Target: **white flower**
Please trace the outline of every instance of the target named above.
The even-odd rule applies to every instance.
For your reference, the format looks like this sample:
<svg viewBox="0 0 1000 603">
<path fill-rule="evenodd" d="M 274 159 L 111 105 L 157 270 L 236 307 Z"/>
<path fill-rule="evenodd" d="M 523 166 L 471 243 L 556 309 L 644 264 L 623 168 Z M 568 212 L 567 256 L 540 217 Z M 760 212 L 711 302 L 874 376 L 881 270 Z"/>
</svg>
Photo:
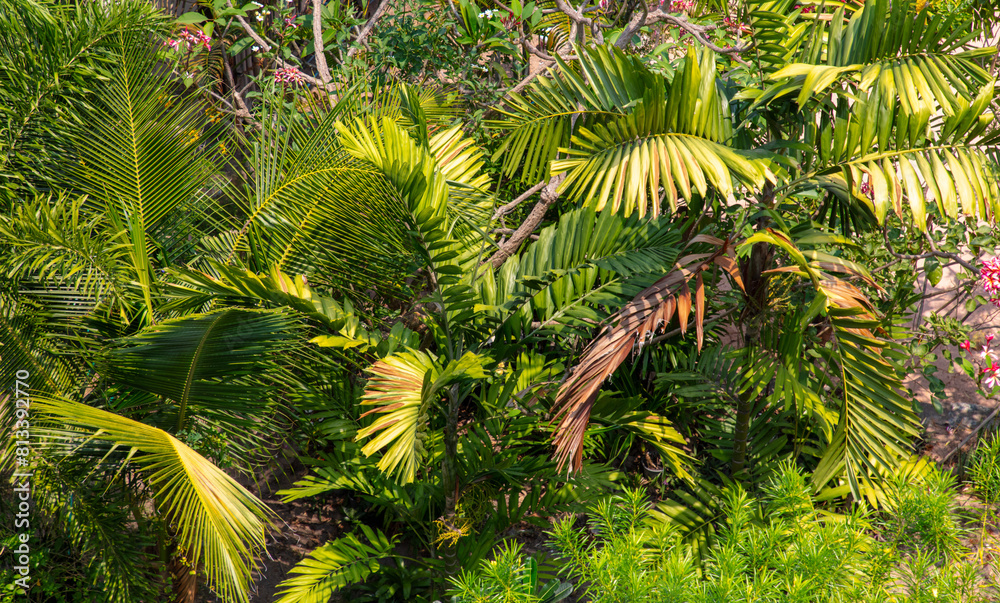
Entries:
<svg viewBox="0 0 1000 603">
<path fill-rule="evenodd" d="M 263 5 L 257 2 L 250 2 L 252 3 L 249 3 L 253 5 L 255 9 L 263 7 Z"/>
<path fill-rule="evenodd" d="M 256 52 L 260 50 L 260 48 L 258 45 L 254 45 L 253 47 L 252 45 L 252 50 Z"/>
<path fill-rule="evenodd" d="M 486 16 L 485 12 L 480 12 L 478 16 L 478 18 L 482 19 L 483 18 Z"/>
<path fill-rule="evenodd" d="M 258 13 L 256 16 L 256 20 L 259 22 L 261 22 L 265 19 L 264 18 L 263 14 Z"/>
</svg>

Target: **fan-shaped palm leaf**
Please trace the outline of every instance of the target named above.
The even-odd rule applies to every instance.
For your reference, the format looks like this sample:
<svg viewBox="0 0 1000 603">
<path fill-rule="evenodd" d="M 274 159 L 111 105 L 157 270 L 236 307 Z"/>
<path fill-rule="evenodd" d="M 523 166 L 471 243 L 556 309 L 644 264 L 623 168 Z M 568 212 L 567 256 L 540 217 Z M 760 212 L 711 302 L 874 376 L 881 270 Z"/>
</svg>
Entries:
<svg viewBox="0 0 1000 603">
<path fill-rule="evenodd" d="M 361 450 L 369 456 L 383 448 L 388 447 L 378 465 L 384 472 L 398 474 L 401 483 L 408 483 L 415 479 L 420 459 L 425 452 L 423 444 L 431 405 L 435 403 L 442 388 L 458 380 L 484 378 L 483 365 L 484 359 L 470 352 L 442 367 L 434 356 L 417 350 L 405 350 L 376 362 L 369 370 L 372 376 L 366 386 L 363 405 L 381 405 L 364 414 L 378 413 L 378 417 L 372 424 L 358 431 L 357 439 L 372 437 Z"/>
</svg>

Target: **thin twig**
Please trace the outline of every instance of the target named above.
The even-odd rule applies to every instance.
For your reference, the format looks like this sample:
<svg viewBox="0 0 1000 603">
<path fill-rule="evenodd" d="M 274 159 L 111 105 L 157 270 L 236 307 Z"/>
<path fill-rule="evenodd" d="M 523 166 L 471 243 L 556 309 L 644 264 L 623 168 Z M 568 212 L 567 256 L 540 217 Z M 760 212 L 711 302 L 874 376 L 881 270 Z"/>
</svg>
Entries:
<svg viewBox="0 0 1000 603">
<path fill-rule="evenodd" d="M 980 270 L 962 258 L 958 254 L 936 250 L 936 246 L 931 241 L 932 247 L 935 247 L 932 251 L 920 254 L 901 254 L 894 251 L 888 237 L 888 230 L 883 228 L 884 241 L 890 254 L 898 259 L 909 260 L 915 260 L 926 259 L 932 257 L 937 257 L 952 260 L 973 273 L 976 277 L 980 277 Z"/>
</svg>

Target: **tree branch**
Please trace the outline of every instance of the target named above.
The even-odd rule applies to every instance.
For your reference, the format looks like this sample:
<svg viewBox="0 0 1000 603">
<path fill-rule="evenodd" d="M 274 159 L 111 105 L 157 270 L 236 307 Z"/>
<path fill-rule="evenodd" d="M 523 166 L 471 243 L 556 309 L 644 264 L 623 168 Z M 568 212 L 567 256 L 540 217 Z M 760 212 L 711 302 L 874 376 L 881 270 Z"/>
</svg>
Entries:
<svg viewBox="0 0 1000 603">
<path fill-rule="evenodd" d="M 325 88 L 329 91 L 329 86 L 331 78 L 325 55 L 325 45 L 323 41 L 322 22 L 322 5 L 320 0 L 313 0 L 313 13 L 312 26 L 314 42 L 314 49 L 313 47 L 317 70 L 323 83 Z"/>
<path fill-rule="evenodd" d="M 507 242 L 502 245 L 488 260 L 494 268 L 499 268 L 533 232 L 541 223 L 547 211 L 555 202 L 559 196 L 557 189 L 560 183 L 565 179 L 565 173 L 551 178 L 545 187 L 538 202 L 524 221 Z"/>
<path fill-rule="evenodd" d="M 642 11 L 632 17 L 617 40 L 615 45 L 619 48 L 624 49 L 629 45 L 635 32 L 644 26 L 665 22 L 684 30 L 697 40 L 700 44 L 717 53 L 729 56 L 734 60 L 743 64 L 748 65 L 739 55 L 751 48 L 753 44 L 745 44 L 741 42 L 732 47 L 720 47 L 711 42 L 706 34 L 718 28 L 715 24 L 705 25 L 697 25 L 692 23 L 683 15 L 675 15 L 657 8 L 650 13 L 641 2 Z"/>
<path fill-rule="evenodd" d="M 534 194 L 545 187 L 548 183 L 544 181 L 535 185 L 510 202 L 498 208 L 497 209 L 491 219 L 492 222 L 512 212 L 520 203 L 529 198 Z"/>
<path fill-rule="evenodd" d="M 376 23 L 381 17 L 387 9 L 390 3 L 390 0 L 382 0 L 379 6 L 358 35 L 352 47 L 348 51 L 346 58 L 349 59 L 355 55 L 373 29 Z"/>
<path fill-rule="evenodd" d="M 273 47 L 273 43 L 261 37 L 243 17 L 237 15 L 236 18 L 241 27 L 244 31 L 260 48 L 266 52 L 271 52 Z M 311 84 L 329 91 L 328 86 L 321 80 L 310 76 L 303 73 L 302 76 L 304 80 Z M 284 61 L 281 57 L 276 57 L 277 63 L 282 67 L 289 67 L 298 70 L 298 66 Z M 227 7 L 234 8 L 231 0 L 227 0 Z"/>
<path fill-rule="evenodd" d="M 887 229 L 883 229 L 883 236 L 887 249 L 892 256 L 904 260 L 918 260 L 933 257 L 937 257 L 952 260 L 973 273 L 976 277 L 980 277 L 980 270 L 973 265 L 962 258 L 958 254 L 947 252 L 943 252 L 936 249 L 936 245 L 930 239 L 929 234 L 924 233 L 932 245 L 932 251 L 920 254 L 901 254 L 894 251 L 889 240 Z"/>
</svg>

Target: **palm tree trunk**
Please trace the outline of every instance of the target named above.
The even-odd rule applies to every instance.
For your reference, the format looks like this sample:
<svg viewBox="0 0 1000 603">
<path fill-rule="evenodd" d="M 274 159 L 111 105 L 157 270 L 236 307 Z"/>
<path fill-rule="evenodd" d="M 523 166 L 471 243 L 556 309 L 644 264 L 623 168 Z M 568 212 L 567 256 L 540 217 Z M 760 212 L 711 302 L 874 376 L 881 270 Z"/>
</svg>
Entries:
<svg viewBox="0 0 1000 603">
<path fill-rule="evenodd" d="M 442 472 L 442 482 L 445 506 L 443 516 L 445 526 L 455 526 L 456 520 L 459 485 L 457 470 L 457 454 L 459 397 L 458 392 L 458 383 L 449 388 L 448 395 L 448 413 L 444 430 L 444 454 Z M 456 539 L 442 540 L 441 554 L 444 560 L 447 575 L 453 576 L 458 573 L 460 566 L 457 555 Z"/>
<path fill-rule="evenodd" d="M 748 438 L 752 407 L 753 405 L 749 395 L 741 395 L 737 408 L 734 435 L 733 451 L 730 470 L 732 478 L 739 481 L 745 481 L 745 474 Z"/>
<path fill-rule="evenodd" d="M 770 265 L 774 254 L 774 248 L 766 243 L 755 243 L 748 258 L 741 262 L 740 269 L 745 289 L 745 306 L 741 317 L 744 333 L 744 343 L 747 348 L 747 361 L 753 361 L 752 347 L 759 344 L 760 323 L 757 319 L 766 309 L 768 302 L 768 276 L 764 273 Z M 740 393 L 736 411 L 733 448 L 730 470 L 732 478 L 742 481 L 746 479 L 747 446 L 753 401 L 752 392 Z M 770 207 L 774 201 L 773 187 L 769 183 L 762 192 L 760 201 L 763 206 Z M 766 217 L 758 220 L 754 228 L 759 231 L 767 227 L 769 221 Z"/>
</svg>

